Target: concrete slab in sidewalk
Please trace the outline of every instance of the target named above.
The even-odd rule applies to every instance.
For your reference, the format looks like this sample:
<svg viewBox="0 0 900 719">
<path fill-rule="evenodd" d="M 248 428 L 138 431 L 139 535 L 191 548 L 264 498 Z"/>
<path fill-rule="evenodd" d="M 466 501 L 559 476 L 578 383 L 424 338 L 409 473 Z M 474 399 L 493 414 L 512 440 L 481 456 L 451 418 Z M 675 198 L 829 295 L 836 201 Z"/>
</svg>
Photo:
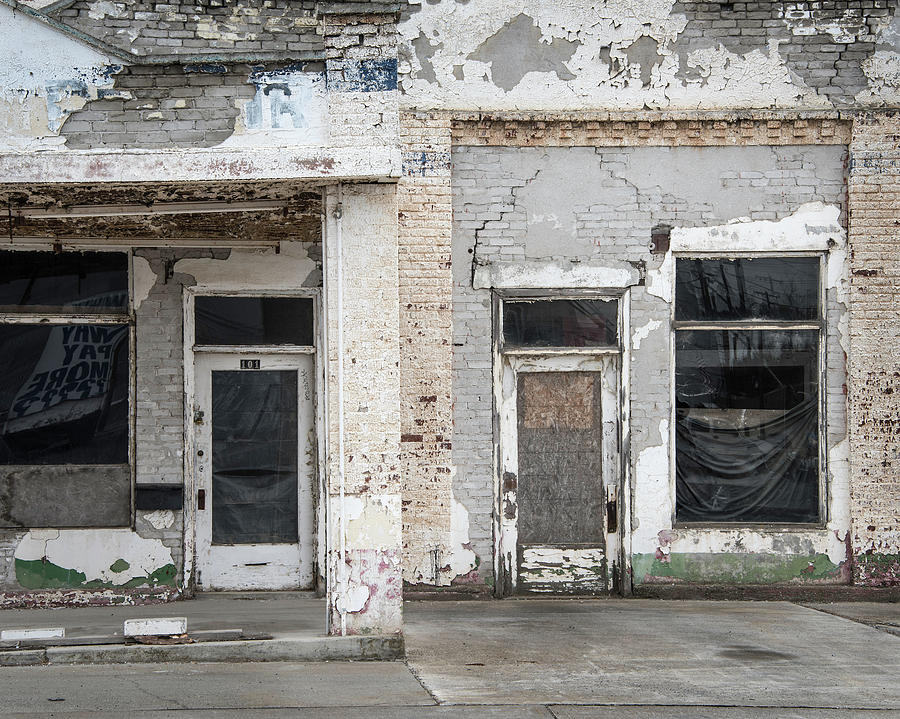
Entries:
<svg viewBox="0 0 900 719">
<path fill-rule="evenodd" d="M 203 710 L 240 709 L 243 719 L 256 719 L 263 709 L 278 710 L 304 708 L 354 707 L 356 717 L 363 715 L 362 707 L 373 707 L 365 711 L 368 716 L 381 717 L 379 706 L 433 707 L 434 702 L 402 662 L 307 662 L 303 663 L 182 664 L 44 667 L 11 668 L 2 670 L 3 699 L 0 703 L 0 716 L 14 715 L 68 717 L 75 713 L 95 717 L 102 712 L 119 717 L 134 715 L 143 718 L 158 712 L 160 716 L 206 716 Z"/>
<path fill-rule="evenodd" d="M 824 612 L 882 629 L 893 628 L 900 630 L 900 602 L 848 602 L 808 603 L 804 602 L 805 606 Z"/>
<path fill-rule="evenodd" d="M 900 663 L 900 638 L 815 610 L 783 602 L 733 602 L 634 600 L 528 600 L 492 602 L 418 602 L 406 604 L 405 625 L 408 664 L 440 703 L 612 705 L 795 707 L 900 710 L 900 685 L 895 674 Z"/>
</svg>

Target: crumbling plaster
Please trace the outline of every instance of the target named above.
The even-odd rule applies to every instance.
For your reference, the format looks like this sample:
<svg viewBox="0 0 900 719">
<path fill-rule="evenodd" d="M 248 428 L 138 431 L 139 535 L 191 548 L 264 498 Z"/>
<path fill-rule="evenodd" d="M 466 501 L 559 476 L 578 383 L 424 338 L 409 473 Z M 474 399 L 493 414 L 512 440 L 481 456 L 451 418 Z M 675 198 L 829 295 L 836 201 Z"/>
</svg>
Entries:
<svg viewBox="0 0 900 719">
<path fill-rule="evenodd" d="M 400 24 L 401 47 L 400 80 L 404 107 L 550 111 L 600 109 L 619 110 L 638 109 L 829 108 L 837 89 L 821 94 L 804 79 L 810 70 L 802 63 L 795 69 L 780 48 L 796 36 L 819 34 L 838 44 L 866 40 L 871 24 L 880 29 L 890 27 L 891 17 L 872 18 L 869 24 L 861 20 L 859 9 L 840 14 L 799 10 L 810 3 L 789 3 L 771 19 L 784 24 L 780 34 L 773 29 L 756 32 L 751 27 L 744 38 L 739 25 L 709 26 L 704 41 L 680 47 L 682 36 L 695 11 L 680 12 L 676 0 L 609 0 L 590 4 L 569 0 L 550 4 L 536 0 L 473 0 L 463 3 L 447 0 L 414 4 Z M 857 96 L 859 102 L 880 104 L 879 92 L 896 85 L 900 74 L 893 60 L 878 54 L 864 66 L 870 90 Z"/>
<path fill-rule="evenodd" d="M 0 134 L 0 151 L 48 149 L 61 146 L 64 142 L 58 133 L 69 115 L 114 86 L 114 74 L 122 69 L 121 61 L 101 53 L 23 15 L 0 3 Z"/>
</svg>

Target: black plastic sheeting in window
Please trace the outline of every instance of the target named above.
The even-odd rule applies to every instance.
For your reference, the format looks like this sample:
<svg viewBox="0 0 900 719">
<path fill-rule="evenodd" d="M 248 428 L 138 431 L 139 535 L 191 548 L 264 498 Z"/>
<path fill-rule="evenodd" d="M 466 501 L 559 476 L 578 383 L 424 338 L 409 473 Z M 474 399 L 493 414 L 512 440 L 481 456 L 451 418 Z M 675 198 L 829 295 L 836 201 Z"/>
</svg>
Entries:
<svg viewBox="0 0 900 719">
<path fill-rule="evenodd" d="M 507 347 L 600 347 L 617 346 L 617 303 L 613 300 L 586 299 L 582 300 L 558 300 L 506 301 L 503 306 L 503 329 L 504 341 Z"/>
<path fill-rule="evenodd" d="M 749 259 L 678 259 L 676 267 L 676 321 L 718 321 L 758 319 L 777 321 L 815 321 L 819 316 L 819 271 L 820 261 L 818 257 L 766 257 Z"/>
<path fill-rule="evenodd" d="M 298 416 L 297 371 L 213 371 L 212 377 L 212 542 L 218 544 L 293 543 L 298 541 Z"/>
<path fill-rule="evenodd" d="M 259 297 L 232 297 L 202 296 L 195 299 L 195 343 L 199 345 L 272 345 L 287 344 L 309 346 L 314 344 L 313 319 L 313 300 L 309 298 Z"/>
<path fill-rule="evenodd" d="M 761 522 L 810 523 L 819 521 L 818 332 L 810 330 L 778 331 L 681 331 L 676 333 L 676 517 L 680 522 Z"/>
<path fill-rule="evenodd" d="M 0 307 L 54 310 L 58 309 L 75 310 L 82 312 L 123 312 L 128 310 L 128 286 L 127 257 L 126 253 L 74 252 L 61 253 L 25 251 L 1 251 L 0 256 Z"/>
<path fill-rule="evenodd" d="M 129 374 L 128 329 L 126 325 L 75 324 L 58 325 L 0 324 L 0 465 L 55 464 L 126 464 L 128 460 Z"/>
</svg>

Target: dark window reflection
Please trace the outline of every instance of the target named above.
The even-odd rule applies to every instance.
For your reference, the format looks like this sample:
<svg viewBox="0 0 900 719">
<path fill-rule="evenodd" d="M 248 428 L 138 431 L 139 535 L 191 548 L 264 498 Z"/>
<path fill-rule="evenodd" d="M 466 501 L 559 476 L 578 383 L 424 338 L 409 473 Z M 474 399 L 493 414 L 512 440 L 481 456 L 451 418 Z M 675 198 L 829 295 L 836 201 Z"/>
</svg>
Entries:
<svg viewBox="0 0 900 719">
<path fill-rule="evenodd" d="M 75 309 L 85 312 L 108 312 L 126 311 L 128 307 L 128 290 L 127 257 L 125 253 L 71 252 L 66 253 L 2 251 L 0 255 L 0 307 L 57 308 Z"/>
<path fill-rule="evenodd" d="M 617 342 L 617 303 L 613 300 L 542 300 L 538 301 L 506 301 L 503 306 L 503 327 L 504 341 L 507 346 L 532 347 L 578 347 L 615 346 Z"/>
<path fill-rule="evenodd" d="M 689 522 L 817 522 L 819 518 L 818 486 L 819 466 L 818 433 L 818 332 L 813 330 L 779 331 L 722 331 L 681 331 L 676 334 L 676 468 L 677 520 Z"/>
<path fill-rule="evenodd" d="M 127 325 L 43 325 L 13 324 L 0 326 L 0 464 L 124 464 L 128 462 L 129 333 Z"/>
<path fill-rule="evenodd" d="M 676 321 L 701 321 L 763 319 L 779 321 L 791 321 L 816 320 L 819 315 L 819 257 L 775 258 L 746 259 L 678 259 L 676 267 Z"/>
<path fill-rule="evenodd" d="M 244 345 L 289 344 L 309 346 L 313 345 L 313 302 L 311 298 L 247 297 L 214 297 L 196 297 L 195 310 L 195 343 L 201 345 Z"/>
<path fill-rule="evenodd" d="M 298 538 L 297 519 L 298 456 L 297 371 L 213 371 L 212 376 L 212 539 L 214 544 L 277 543 L 295 543 Z"/>
</svg>

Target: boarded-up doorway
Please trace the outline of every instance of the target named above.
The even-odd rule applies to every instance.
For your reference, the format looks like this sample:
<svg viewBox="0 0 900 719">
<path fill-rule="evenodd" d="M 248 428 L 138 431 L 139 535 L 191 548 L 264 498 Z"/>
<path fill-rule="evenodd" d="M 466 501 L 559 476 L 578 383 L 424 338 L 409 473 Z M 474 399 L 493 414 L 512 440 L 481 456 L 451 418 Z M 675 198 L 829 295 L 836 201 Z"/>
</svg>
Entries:
<svg viewBox="0 0 900 719">
<path fill-rule="evenodd" d="M 619 403 L 620 355 L 613 330 L 607 345 L 569 349 L 502 345 L 498 359 L 497 394 L 499 449 L 497 559 L 498 594 L 604 594 L 618 588 L 621 567 L 620 516 Z"/>
</svg>

